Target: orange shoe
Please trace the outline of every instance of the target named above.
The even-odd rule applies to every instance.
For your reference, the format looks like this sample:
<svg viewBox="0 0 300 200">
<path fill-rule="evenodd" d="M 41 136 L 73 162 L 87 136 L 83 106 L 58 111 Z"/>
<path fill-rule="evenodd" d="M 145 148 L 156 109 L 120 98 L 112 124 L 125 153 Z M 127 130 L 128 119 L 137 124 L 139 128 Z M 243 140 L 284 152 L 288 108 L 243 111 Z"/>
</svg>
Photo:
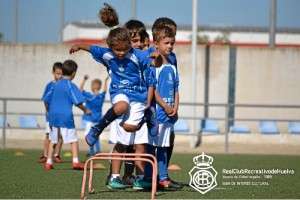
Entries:
<svg viewBox="0 0 300 200">
<path fill-rule="evenodd" d="M 61 163 L 62 161 L 60 157 L 61 156 L 55 156 L 54 158 L 54 162 L 57 163 Z"/>
<path fill-rule="evenodd" d="M 72 161 L 72 165 L 73 169 L 82 170 L 84 170 L 84 164 L 80 162 L 77 163 L 73 162 Z"/>
<path fill-rule="evenodd" d="M 43 156 L 39 158 L 38 162 L 41 163 L 46 163 L 47 159 L 47 157 Z"/>
<path fill-rule="evenodd" d="M 45 164 L 45 169 L 48 170 L 49 170 L 53 169 L 53 165 L 48 163 Z"/>
</svg>

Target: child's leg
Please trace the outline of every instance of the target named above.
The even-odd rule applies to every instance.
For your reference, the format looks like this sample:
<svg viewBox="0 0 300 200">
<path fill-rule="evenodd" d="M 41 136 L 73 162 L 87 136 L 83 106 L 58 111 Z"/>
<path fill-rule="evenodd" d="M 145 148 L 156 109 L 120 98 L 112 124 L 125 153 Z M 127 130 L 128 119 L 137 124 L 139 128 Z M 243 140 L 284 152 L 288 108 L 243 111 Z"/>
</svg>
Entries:
<svg viewBox="0 0 300 200">
<path fill-rule="evenodd" d="M 137 102 L 131 102 L 129 106 L 129 108 L 128 112 L 125 113 L 123 118 L 122 125 L 123 129 L 128 132 L 135 132 L 139 130 L 145 122 L 145 111 L 146 107 L 144 104 Z"/>
<path fill-rule="evenodd" d="M 101 152 L 100 145 L 100 139 L 98 139 L 95 144 L 96 148 L 96 153 L 100 153 Z"/>
<path fill-rule="evenodd" d="M 51 140 L 48 147 L 48 154 L 46 163 L 45 168 L 45 169 L 49 170 L 52 169 L 53 159 L 52 161 L 53 157 L 54 149 L 58 141 L 58 140 L 60 133 L 60 129 L 56 127 L 52 127 L 52 128 L 49 134 L 49 138 L 51 138 Z"/>
<path fill-rule="evenodd" d="M 158 165 L 159 177 L 159 181 L 163 181 L 168 179 L 167 164 L 167 148 L 165 147 L 158 147 L 157 150 L 157 157 Z"/>
<path fill-rule="evenodd" d="M 49 133 L 47 133 L 44 141 L 44 153 L 43 154 L 46 158 L 48 155 L 48 151 L 50 142 L 49 137 Z"/>
<path fill-rule="evenodd" d="M 150 180 L 148 179 L 152 179 L 152 166 L 151 164 L 147 162 L 145 165 L 144 175 L 145 179 Z M 156 147 L 155 147 L 151 145 L 147 145 L 146 150 L 147 148 L 147 153 L 152 155 L 155 156 L 155 153 Z"/>
<path fill-rule="evenodd" d="M 172 155 L 174 144 L 175 136 L 174 131 L 172 131 L 170 137 L 170 146 L 165 148 L 167 148 L 167 166 L 169 166 L 170 160 Z"/>
<path fill-rule="evenodd" d="M 57 144 L 54 144 L 50 142 L 48 148 L 48 152 L 46 164 L 48 164 L 52 165 L 53 163 L 53 159 L 52 161 L 53 157 L 54 149 L 56 145 Z"/>
<path fill-rule="evenodd" d="M 78 142 L 72 142 L 71 144 L 72 158 L 73 156 L 72 162 L 77 163 L 79 162 L 78 154 L 79 148 Z"/>
<path fill-rule="evenodd" d="M 127 161 L 125 162 L 124 171 L 124 177 L 131 177 L 134 171 L 135 165 L 136 164 L 132 161 Z M 127 147 L 126 152 L 127 153 L 135 153 L 135 151 L 133 145 L 131 145 Z"/>
<path fill-rule="evenodd" d="M 57 156 L 55 155 L 59 156 L 60 152 L 62 147 L 63 141 L 61 136 L 59 136 L 57 145 L 56 146 L 54 150 L 54 155 Z"/>
<path fill-rule="evenodd" d="M 140 161 L 135 161 L 136 169 L 136 175 L 138 176 L 142 176 L 142 178 L 144 177 L 144 173 L 145 167 L 144 162 Z M 146 153 L 146 145 L 144 144 L 136 144 L 135 147 L 136 148 L 135 153 L 137 154 L 141 154 Z"/>
<path fill-rule="evenodd" d="M 108 188 L 115 189 L 124 189 L 126 188 L 124 184 L 121 182 L 120 177 L 120 170 L 122 162 L 123 161 L 117 160 L 112 160 L 111 167 L 111 177 L 109 181 L 108 182 Z M 116 144 L 113 150 L 113 153 L 124 153 L 126 149 L 126 145 Z M 120 157 L 118 156 L 112 156 L 115 157 Z"/>
</svg>

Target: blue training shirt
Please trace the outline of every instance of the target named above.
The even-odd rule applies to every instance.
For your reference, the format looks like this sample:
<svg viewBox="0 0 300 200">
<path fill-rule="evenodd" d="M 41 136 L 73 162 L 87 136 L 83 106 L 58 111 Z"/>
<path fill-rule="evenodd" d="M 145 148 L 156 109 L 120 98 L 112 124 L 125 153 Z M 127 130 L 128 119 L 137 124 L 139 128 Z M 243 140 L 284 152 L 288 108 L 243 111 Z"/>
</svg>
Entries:
<svg viewBox="0 0 300 200">
<path fill-rule="evenodd" d="M 84 98 L 81 93 L 77 86 L 68 79 L 64 79 L 59 80 L 45 98 L 45 102 L 49 104 L 49 122 L 50 126 L 60 127 L 65 128 L 71 129 L 75 128 L 73 113 L 72 109 L 73 105 L 78 105 L 84 102 Z"/>
<path fill-rule="evenodd" d="M 45 99 L 48 93 L 51 92 L 53 87 L 54 87 L 55 83 L 54 81 L 50 81 L 46 86 L 44 92 L 42 96 L 42 99 L 45 103 Z M 46 118 L 46 122 L 49 122 L 49 116 L 47 112 L 45 116 Z"/>
<path fill-rule="evenodd" d="M 144 70 L 149 67 L 153 59 L 148 58 L 145 53 L 137 49 L 131 49 L 123 60 L 119 60 L 119 59 L 115 57 L 111 49 L 97 46 L 92 46 L 90 49 L 91 54 L 95 60 L 101 63 L 106 67 L 111 78 L 110 91 L 110 99 L 112 100 L 115 96 L 119 94 L 123 94 L 127 96 L 131 102 L 147 103 L 147 89 L 142 75 Z"/>
<path fill-rule="evenodd" d="M 174 52 L 170 52 L 172 53 L 167 57 L 168 64 L 169 63 L 173 65 L 177 68 L 177 61 L 176 54 Z M 153 52 L 156 52 L 156 50 L 154 46 L 153 45 L 151 46 L 146 50 L 145 51 L 147 55 L 148 55 Z"/>
<path fill-rule="evenodd" d="M 84 90 L 83 89 L 82 94 L 86 101 L 86 108 L 87 108 L 92 111 L 92 114 L 90 115 L 83 114 L 82 119 L 94 123 L 99 122 L 102 117 L 102 107 L 105 100 L 106 91 L 99 94 L 93 94 Z"/>
<path fill-rule="evenodd" d="M 179 78 L 177 70 L 175 66 L 170 64 L 164 64 L 159 68 L 151 68 L 149 79 L 149 86 L 151 87 L 155 87 L 157 91 L 161 97 L 166 103 L 172 107 L 174 107 L 175 99 L 175 95 L 178 91 L 179 83 Z M 163 108 L 158 104 L 156 104 L 156 108 L 157 118 L 158 122 L 161 123 L 167 122 L 174 123 L 174 119 L 168 116 L 165 112 Z"/>
</svg>

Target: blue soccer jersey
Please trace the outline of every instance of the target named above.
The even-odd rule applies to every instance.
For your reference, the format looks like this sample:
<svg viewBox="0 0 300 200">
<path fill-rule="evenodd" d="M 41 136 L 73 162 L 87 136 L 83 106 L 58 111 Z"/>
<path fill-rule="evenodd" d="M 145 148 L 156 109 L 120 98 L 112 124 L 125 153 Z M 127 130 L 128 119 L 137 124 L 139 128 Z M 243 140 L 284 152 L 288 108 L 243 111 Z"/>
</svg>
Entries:
<svg viewBox="0 0 300 200">
<path fill-rule="evenodd" d="M 123 94 L 127 96 L 131 102 L 138 102 L 146 104 L 147 100 L 147 90 L 143 76 L 143 72 L 146 68 L 151 66 L 152 59 L 148 58 L 146 54 L 139 50 L 135 49 L 131 49 L 123 60 L 119 60 L 119 59 L 115 57 L 111 49 L 97 46 L 92 46 L 90 49 L 91 54 L 95 60 L 101 63 L 106 67 L 111 78 L 110 93 L 110 99 L 112 100 L 115 96 L 119 94 Z"/>
<path fill-rule="evenodd" d="M 62 79 L 56 83 L 51 92 L 49 92 L 47 96 L 45 98 L 45 102 L 48 103 L 49 107 L 49 122 L 50 126 L 60 127 L 65 128 L 71 129 L 75 128 L 73 113 L 72 109 L 73 105 L 78 105 L 84 102 L 84 98 L 81 93 L 77 86 L 68 79 Z"/>
<path fill-rule="evenodd" d="M 169 65 L 171 64 L 165 65 L 165 64 L 158 68 L 152 68 L 150 72 L 149 81 L 149 86 L 151 87 L 155 87 L 157 91 L 161 97 L 166 103 L 172 107 L 174 107 L 175 99 L 175 95 L 178 91 L 179 83 L 179 79 L 176 67 L 173 65 Z M 158 104 L 156 104 L 157 119 L 159 123 L 169 122 L 174 123 L 174 119 L 169 117 L 165 112 L 163 108 Z"/>
<path fill-rule="evenodd" d="M 48 83 L 45 88 L 44 92 L 42 96 L 42 100 L 45 101 L 45 99 L 49 92 L 51 92 L 53 87 L 54 87 L 55 83 L 56 82 L 52 81 Z M 49 122 L 49 115 L 47 112 L 45 118 L 46 116 L 46 122 Z"/>
<path fill-rule="evenodd" d="M 93 112 L 91 113 L 93 114 L 89 115 L 84 114 L 82 118 L 84 120 L 95 123 L 98 123 L 102 117 L 102 107 L 105 100 L 106 91 L 99 94 L 93 94 L 84 90 L 83 89 L 82 94 L 86 101 L 86 108 L 87 108 Z"/>
</svg>

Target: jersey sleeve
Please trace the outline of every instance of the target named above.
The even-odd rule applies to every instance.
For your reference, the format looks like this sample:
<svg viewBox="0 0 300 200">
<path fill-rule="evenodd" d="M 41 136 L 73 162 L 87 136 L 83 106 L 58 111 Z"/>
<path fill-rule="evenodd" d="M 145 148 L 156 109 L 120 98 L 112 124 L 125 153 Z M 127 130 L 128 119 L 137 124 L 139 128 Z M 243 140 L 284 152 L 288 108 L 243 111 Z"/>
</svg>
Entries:
<svg viewBox="0 0 300 200">
<path fill-rule="evenodd" d="M 53 93 L 53 91 L 54 87 L 51 87 L 47 92 L 45 95 L 44 97 L 43 95 L 43 99 L 42 99 L 45 103 L 50 104 L 52 99 Z"/>
<path fill-rule="evenodd" d="M 90 48 L 90 52 L 92 55 L 94 60 L 97 60 L 95 61 L 102 63 L 100 64 L 106 65 L 106 64 L 103 58 L 104 54 L 107 52 L 107 48 L 96 46 L 91 46 Z"/>
<path fill-rule="evenodd" d="M 78 87 L 74 84 L 70 82 L 69 81 L 70 85 L 71 99 L 73 104 L 76 105 L 78 105 L 84 102 L 85 102 L 85 100 L 83 96 Z"/>
<path fill-rule="evenodd" d="M 104 100 L 105 100 L 106 92 L 102 92 L 100 95 L 100 97 Z"/>
<path fill-rule="evenodd" d="M 151 63 L 153 60 L 153 59 L 148 57 L 148 56 L 145 52 L 139 51 L 137 51 L 138 57 L 138 59 L 139 63 L 143 70 L 144 70 L 151 67 Z"/>
<path fill-rule="evenodd" d="M 51 88 L 51 83 L 48 83 L 46 86 L 42 96 L 42 100 L 44 100 L 46 97 L 48 92 L 50 92 Z"/>
<path fill-rule="evenodd" d="M 83 96 L 83 97 L 87 98 L 91 98 L 92 96 L 92 94 L 91 93 L 86 91 L 87 90 L 82 90 L 82 92 L 81 92 Z"/>
<path fill-rule="evenodd" d="M 148 81 L 149 87 L 153 87 L 156 88 L 157 83 L 156 72 L 156 68 L 151 67 L 150 69 L 149 78 L 148 76 Z"/>
</svg>

